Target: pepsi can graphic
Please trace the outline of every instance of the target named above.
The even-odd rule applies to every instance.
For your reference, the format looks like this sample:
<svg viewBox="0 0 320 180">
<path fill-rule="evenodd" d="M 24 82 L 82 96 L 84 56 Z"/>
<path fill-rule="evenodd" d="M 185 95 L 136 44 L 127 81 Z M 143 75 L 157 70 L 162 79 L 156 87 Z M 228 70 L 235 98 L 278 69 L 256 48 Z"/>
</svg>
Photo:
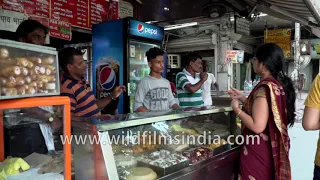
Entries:
<svg viewBox="0 0 320 180">
<path fill-rule="evenodd" d="M 100 58 L 96 66 L 96 93 L 97 99 L 102 99 L 107 97 L 110 96 L 113 90 L 116 86 L 119 86 L 119 71 L 120 65 L 119 61 L 115 60 L 110 57 L 106 57 L 108 58 Z M 117 100 L 112 101 L 103 109 L 101 111 L 102 114 L 117 114 L 118 105 L 119 101 L 119 98 L 115 99 Z"/>
</svg>

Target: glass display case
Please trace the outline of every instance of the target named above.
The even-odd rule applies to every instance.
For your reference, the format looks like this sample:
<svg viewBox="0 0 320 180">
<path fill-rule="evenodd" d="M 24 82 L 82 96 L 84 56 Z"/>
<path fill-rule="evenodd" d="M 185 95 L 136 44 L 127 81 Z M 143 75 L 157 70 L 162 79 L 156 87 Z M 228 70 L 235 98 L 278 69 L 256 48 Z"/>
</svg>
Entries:
<svg viewBox="0 0 320 180">
<path fill-rule="evenodd" d="M 57 50 L 53 48 L 36 45 L 19 42 L 8 40 L 0 39 L 0 99 L 11 99 L 27 97 L 59 95 L 60 89 Z"/>
<path fill-rule="evenodd" d="M 4 178 L 15 179 L 40 179 L 71 180 L 71 162 L 72 158 L 71 153 L 71 143 L 66 142 L 62 143 L 57 143 L 56 139 L 71 137 L 70 104 L 70 100 L 68 97 L 54 96 L 52 97 L 45 97 L 27 98 L 0 100 L 0 179 Z"/>
<path fill-rule="evenodd" d="M 134 113 L 125 115 L 117 115 L 115 116 L 105 115 L 95 118 L 73 120 L 74 135 L 74 139 L 78 139 L 73 143 L 75 150 L 75 171 L 77 180 L 88 179 L 130 180 L 139 179 L 205 179 L 213 176 L 217 179 L 235 179 L 238 167 L 237 164 L 239 157 L 239 147 L 235 145 L 234 140 L 239 131 L 239 127 L 236 124 L 236 118 L 231 107 L 208 107 L 200 109 L 176 110 L 165 112 Z"/>
</svg>

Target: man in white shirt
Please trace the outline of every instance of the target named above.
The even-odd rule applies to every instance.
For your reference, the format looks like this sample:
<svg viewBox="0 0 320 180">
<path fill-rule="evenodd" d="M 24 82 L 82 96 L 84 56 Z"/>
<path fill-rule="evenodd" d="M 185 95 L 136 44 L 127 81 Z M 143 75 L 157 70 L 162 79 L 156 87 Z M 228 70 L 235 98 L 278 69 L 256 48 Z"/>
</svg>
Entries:
<svg viewBox="0 0 320 180">
<path fill-rule="evenodd" d="M 207 80 L 203 83 L 202 88 L 203 91 L 202 96 L 204 102 L 204 106 L 211 106 L 212 104 L 211 89 L 214 85 L 217 92 L 218 90 L 219 92 L 219 86 L 214 75 L 213 74 L 208 72 L 209 68 L 208 64 L 209 65 L 207 60 L 202 60 L 203 70 L 205 72 L 209 75 L 208 76 Z"/>
</svg>

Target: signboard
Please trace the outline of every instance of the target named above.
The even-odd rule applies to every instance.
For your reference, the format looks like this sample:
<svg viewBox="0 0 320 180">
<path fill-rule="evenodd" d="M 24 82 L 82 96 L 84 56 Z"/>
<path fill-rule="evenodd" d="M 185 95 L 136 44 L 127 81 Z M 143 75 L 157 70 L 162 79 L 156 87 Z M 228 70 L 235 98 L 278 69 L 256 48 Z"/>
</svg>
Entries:
<svg viewBox="0 0 320 180">
<path fill-rule="evenodd" d="M 27 1 L 22 1 L 21 3 L 23 6 L 24 11 L 29 15 L 34 15 L 47 18 L 50 18 L 50 0 L 41 0 L 43 1 L 35 0 L 25 0 Z"/>
<path fill-rule="evenodd" d="M 108 18 L 106 17 L 111 16 L 107 14 L 112 12 L 110 12 L 110 6 L 108 9 L 107 2 L 104 0 L 90 0 L 90 8 L 89 17 L 90 15 L 89 22 L 89 26 L 91 29 L 92 24 L 95 24 L 103 22 L 107 20 Z"/>
<path fill-rule="evenodd" d="M 131 17 L 133 16 L 133 6 L 124 0 L 81 0 L 22 0 L 0 0 L 0 9 L 7 10 L 6 13 L 1 12 L 2 16 L 0 29 L 11 31 L 15 31 L 18 26 L 21 22 L 21 16 L 25 17 L 25 20 L 29 16 L 35 19 L 35 17 L 40 18 L 44 25 L 48 24 L 48 28 L 50 24 L 45 22 L 52 22 L 50 26 L 55 28 L 52 31 L 55 37 L 58 34 L 65 37 L 63 39 L 69 38 L 69 36 L 63 36 L 67 31 L 62 30 L 59 34 L 57 31 L 57 21 L 61 21 L 60 25 L 64 25 L 59 29 L 69 29 L 68 22 L 73 26 L 86 29 L 91 29 L 92 25 L 110 20 L 115 20 L 120 18 Z M 14 14 L 15 12 L 20 14 Z M 46 19 L 41 19 L 42 18 L 48 18 Z"/>
<path fill-rule="evenodd" d="M 320 59 L 320 39 L 312 39 L 310 40 L 311 44 L 311 49 L 310 47 L 311 54 L 310 54 L 312 59 Z"/>
<path fill-rule="evenodd" d="M 31 16 L 30 19 L 36 20 L 45 26 L 49 28 L 49 19 L 47 18 L 36 16 Z"/>
<path fill-rule="evenodd" d="M 23 20 L 29 19 L 28 18 L 28 16 L 22 13 L 15 12 L 7 10 L 0 10 L 0 30 L 11 31 L 11 32 L 15 32 L 17 28 Z"/>
<path fill-rule="evenodd" d="M 76 7 L 77 7 L 76 4 L 78 1 L 79 0 L 67 0 L 69 1 L 63 0 L 51 0 L 51 19 L 58 20 L 58 21 L 71 22 L 74 17 L 73 13 Z"/>
<path fill-rule="evenodd" d="M 243 63 L 244 59 L 244 51 L 242 50 L 226 50 L 226 54 L 225 61 L 227 63 Z"/>
<path fill-rule="evenodd" d="M 119 17 L 120 18 L 133 17 L 133 6 L 131 5 L 132 4 L 123 0 L 120 0 L 119 3 L 119 8 L 118 6 L 119 13 L 118 11 Z"/>
<path fill-rule="evenodd" d="M 58 21 L 59 20 L 50 19 L 49 24 L 50 32 L 50 36 L 58 38 L 67 40 L 71 40 L 71 24 L 66 22 Z"/>
<path fill-rule="evenodd" d="M 73 26 L 88 29 L 89 27 L 89 2 L 90 4 L 89 0 L 78 0 L 78 3 L 76 3 L 76 6 L 74 10 L 72 22 L 71 22 Z"/>
<path fill-rule="evenodd" d="M 284 53 L 284 57 L 287 58 L 291 56 L 291 29 L 278 29 L 274 30 L 270 30 L 264 31 L 264 42 L 267 43 L 274 43 L 281 47 Z"/>
<path fill-rule="evenodd" d="M 135 20 L 131 19 L 130 21 L 129 30 L 129 34 L 135 36 L 156 40 L 158 41 L 162 41 L 164 36 L 164 29 L 161 27 L 156 26 L 142 22 Z"/>
</svg>

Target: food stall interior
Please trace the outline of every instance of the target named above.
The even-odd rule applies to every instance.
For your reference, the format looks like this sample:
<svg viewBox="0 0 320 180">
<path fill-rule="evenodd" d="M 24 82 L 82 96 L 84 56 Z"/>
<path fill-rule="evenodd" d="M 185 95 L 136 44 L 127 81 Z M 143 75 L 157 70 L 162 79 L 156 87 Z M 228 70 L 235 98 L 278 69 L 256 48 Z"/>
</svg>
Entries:
<svg viewBox="0 0 320 180">
<path fill-rule="evenodd" d="M 237 164 L 239 157 L 239 147 L 234 144 L 234 140 L 231 135 L 235 136 L 240 134 L 240 130 L 236 123 L 236 119 L 231 107 L 207 107 L 206 109 L 178 110 L 163 112 L 135 113 L 124 115 L 104 115 L 97 118 L 87 119 L 78 119 L 73 123 L 74 133 L 77 137 L 90 137 L 99 139 L 99 143 L 95 143 L 94 147 L 88 142 L 74 144 L 76 180 L 89 179 L 110 179 L 114 180 L 137 179 L 139 173 L 144 177 L 150 179 L 205 179 L 214 175 L 216 179 L 231 179 L 236 177 L 237 171 Z"/>
</svg>

